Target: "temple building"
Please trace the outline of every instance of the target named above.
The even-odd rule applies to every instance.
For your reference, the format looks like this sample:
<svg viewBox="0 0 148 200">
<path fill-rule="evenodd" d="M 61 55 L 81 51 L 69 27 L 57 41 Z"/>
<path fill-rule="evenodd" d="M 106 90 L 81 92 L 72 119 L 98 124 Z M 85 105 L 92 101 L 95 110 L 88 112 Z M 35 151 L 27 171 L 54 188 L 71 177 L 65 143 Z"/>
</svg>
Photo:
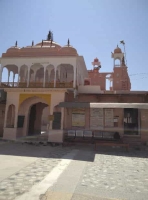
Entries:
<svg viewBox="0 0 148 200">
<path fill-rule="evenodd" d="M 32 41 L 32 45 L 20 48 L 16 42 L 15 46 L 9 48 L 2 55 L 0 59 L 0 132 L 0 136 L 6 139 L 14 140 L 18 138 L 39 135 L 43 133 L 47 135 L 49 142 L 62 143 L 65 137 L 65 133 L 70 131 L 79 136 L 84 137 L 84 132 L 95 134 L 104 132 L 108 136 L 112 133 L 118 131 L 125 140 L 140 142 L 148 142 L 148 92 L 144 91 L 131 91 L 131 84 L 127 68 L 125 61 L 124 54 L 121 49 L 117 46 L 111 56 L 113 60 L 113 70 L 110 72 L 102 72 L 102 67 L 98 58 L 95 58 L 92 63 L 92 71 L 87 69 L 83 56 L 79 55 L 77 51 L 70 43 L 68 38 L 67 45 L 63 46 L 53 41 L 50 30 L 47 39 L 36 44 Z M 7 82 L 2 81 L 2 77 L 4 68 L 8 70 Z M 10 82 L 10 72 L 13 72 L 13 80 Z M 110 84 L 107 90 L 107 80 Z"/>
</svg>

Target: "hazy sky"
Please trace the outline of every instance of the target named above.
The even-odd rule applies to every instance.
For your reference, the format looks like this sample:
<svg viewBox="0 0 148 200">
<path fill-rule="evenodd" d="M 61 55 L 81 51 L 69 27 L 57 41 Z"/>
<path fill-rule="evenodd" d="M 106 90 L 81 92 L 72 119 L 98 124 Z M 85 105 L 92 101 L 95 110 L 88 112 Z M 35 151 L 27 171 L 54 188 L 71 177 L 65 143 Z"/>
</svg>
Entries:
<svg viewBox="0 0 148 200">
<path fill-rule="evenodd" d="M 111 53 L 118 44 L 123 49 L 123 45 L 120 45 L 120 40 L 124 40 L 126 44 L 126 49 L 128 69 L 132 85 L 132 90 L 148 90 L 148 60 L 147 62 L 148 54 L 148 0 L 83 0 L 4 0 L 0 0 L 0 55 L 7 50 L 10 46 L 14 46 L 16 39 L 18 42 L 18 46 L 21 47 L 31 45 L 32 40 L 37 43 L 46 38 L 49 30 L 52 30 L 54 35 L 54 41 L 62 45 L 66 45 L 68 37 L 70 40 L 71 45 L 75 47 L 80 55 L 83 55 L 88 69 L 92 68 L 91 63 L 96 56 L 100 59 L 102 66 L 100 72 L 111 72 L 113 69 L 113 61 L 111 57 Z M 4 77 L 5 82 L 7 79 L 7 75 L 5 70 Z"/>
</svg>

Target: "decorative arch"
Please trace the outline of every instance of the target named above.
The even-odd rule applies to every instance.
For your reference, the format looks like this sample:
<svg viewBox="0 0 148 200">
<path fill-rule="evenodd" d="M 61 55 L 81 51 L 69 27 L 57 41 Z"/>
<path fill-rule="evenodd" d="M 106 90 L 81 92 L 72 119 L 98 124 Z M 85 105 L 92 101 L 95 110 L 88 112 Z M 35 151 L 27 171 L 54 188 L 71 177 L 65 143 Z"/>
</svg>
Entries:
<svg viewBox="0 0 148 200">
<path fill-rule="evenodd" d="M 50 72 L 49 78 L 50 82 L 53 82 L 54 80 L 55 74 L 55 69 L 53 68 Z M 56 75 L 57 78 L 57 74 Z M 56 72 L 57 73 L 57 70 Z"/>
<path fill-rule="evenodd" d="M 27 82 L 28 66 L 24 64 L 24 66 L 23 64 L 20 68 L 20 75 L 19 80 L 20 78 L 20 82 Z"/>
<path fill-rule="evenodd" d="M 5 68 L 3 67 L 7 68 L 8 71 L 12 71 L 14 74 L 18 74 L 18 66 L 14 64 L 9 65 L 11 64 L 9 64 L 2 67 Z"/>
<path fill-rule="evenodd" d="M 9 105 L 7 113 L 6 123 L 6 127 L 9 128 L 14 128 L 15 118 L 15 105 L 11 104 L 12 105 Z"/>
<path fill-rule="evenodd" d="M 36 93 L 34 94 L 20 94 L 19 101 L 19 106 L 26 100 L 29 98 L 34 97 L 38 97 L 46 101 L 49 106 L 51 103 L 51 95 L 49 94 L 40 94 Z"/>
<path fill-rule="evenodd" d="M 54 65 L 51 64 L 46 67 L 45 76 L 45 82 L 47 83 L 54 80 L 54 68 L 55 70 Z M 52 71 L 52 76 L 51 74 Z"/>
<path fill-rule="evenodd" d="M 58 73 L 60 82 L 73 82 L 74 76 L 74 69 L 73 65 L 64 63 L 61 63 L 57 68 Z"/>
<path fill-rule="evenodd" d="M 10 75 L 10 71 L 6 68 L 8 67 L 2 67 L 1 70 L 1 82 L 7 82 L 8 80 L 8 76 Z M 7 77 L 7 78 L 6 79 L 6 77 Z"/>
<path fill-rule="evenodd" d="M 18 74 L 18 66 L 14 64 L 7 64 L 9 65 L 4 65 L 1 70 L 2 70 L 1 78 L 1 82 L 4 82 L 4 84 L 11 86 L 15 85 L 14 84 L 15 79 L 15 75 Z"/>
<path fill-rule="evenodd" d="M 42 65 L 38 63 L 34 64 L 30 67 L 30 82 L 36 82 L 36 74 L 38 70 L 43 69 L 44 69 L 43 65 Z M 38 73 L 38 75 L 39 75 L 39 74 Z"/>
<path fill-rule="evenodd" d="M 39 82 L 43 82 L 44 76 L 44 68 L 42 67 L 36 71 L 35 80 L 33 81 L 37 82 L 35 81 Z"/>
<path fill-rule="evenodd" d="M 22 129 L 20 137 L 21 136 L 32 135 L 37 134 L 41 134 L 41 133 L 43 126 L 43 119 L 42 121 L 43 115 L 46 120 L 46 126 L 48 122 L 48 117 L 50 113 L 50 107 L 47 102 L 48 101 L 40 97 L 35 95 L 33 96 L 30 95 L 30 97 L 23 100 L 19 107 L 18 115 L 23 116 L 24 116 L 24 123 Z M 46 112 L 44 114 L 43 112 L 44 108 L 47 108 Z"/>
</svg>

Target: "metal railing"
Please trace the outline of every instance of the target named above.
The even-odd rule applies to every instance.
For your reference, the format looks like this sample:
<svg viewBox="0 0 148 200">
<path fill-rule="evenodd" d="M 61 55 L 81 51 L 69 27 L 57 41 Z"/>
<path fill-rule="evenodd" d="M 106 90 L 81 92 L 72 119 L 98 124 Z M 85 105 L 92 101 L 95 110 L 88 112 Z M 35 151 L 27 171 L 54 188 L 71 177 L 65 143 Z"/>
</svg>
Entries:
<svg viewBox="0 0 148 200">
<path fill-rule="evenodd" d="M 25 82 L 13 82 L 15 83 L 11 82 L 2 82 L 0 87 L 2 88 L 54 88 L 54 84 L 53 82 L 47 83 L 46 82 L 44 87 L 43 84 L 42 82 L 30 82 L 28 87 L 27 87 L 27 83 Z M 72 82 L 68 83 L 63 83 L 57 82 L 55 88 L 73 88 L 73 84 Z"/>
</svg>

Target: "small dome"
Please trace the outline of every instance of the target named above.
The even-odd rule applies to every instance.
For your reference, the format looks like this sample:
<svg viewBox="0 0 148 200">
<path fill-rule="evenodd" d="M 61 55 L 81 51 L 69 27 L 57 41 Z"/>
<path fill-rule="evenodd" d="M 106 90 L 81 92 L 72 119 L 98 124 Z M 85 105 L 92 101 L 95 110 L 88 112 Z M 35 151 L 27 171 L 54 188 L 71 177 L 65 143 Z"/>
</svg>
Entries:
<svg viewBox="0 0 148 200">
<path fill-rule="evenodd" d="M 65 45 L 67 46 L 62 47 L 59 51 L 60 54 L 65 55 L 72 55 L 77 56 L 78 55 L 77 51 L 74 47 L 70 46 L 69 46 Z"/>
<path fill-rule="evenodd" d="M 99 62 L 98 58 L 96 58 L 95 57 L 94 62 Z"/>
<path fill-rule="evenodd" d="M 118 44 L 115 50 L 114 48 L 114 53 L 122 53 L 121 49 L 118 47 Z"/>
<path fill-rule="evenodd" d="M 51 46 L 51 41 L 47 40 L 43 40 L 43 47 L 47 46 Z M 54 46 L 60 48 L 62 47 L 57 43 L 53 41 L 52 42 L 52 46 Z M 38 43 L 34 46 L 42 46 L 42 42 Z"/>
<path fill-rule="evenodd" d="M 11 46 L 13 47 L 8 48 L 6 52 L 12 52 L 17 51 L 21 48 L 15 46 Z"/>
</svg>

